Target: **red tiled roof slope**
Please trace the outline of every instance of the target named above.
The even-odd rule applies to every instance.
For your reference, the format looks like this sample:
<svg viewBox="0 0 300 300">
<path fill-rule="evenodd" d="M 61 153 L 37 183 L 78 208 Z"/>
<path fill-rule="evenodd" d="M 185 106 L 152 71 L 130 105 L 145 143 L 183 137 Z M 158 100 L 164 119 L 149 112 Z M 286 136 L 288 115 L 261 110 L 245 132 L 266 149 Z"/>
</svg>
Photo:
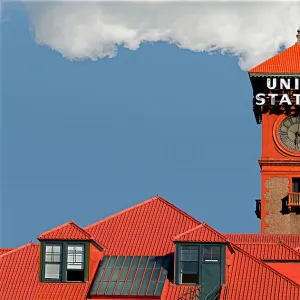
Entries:
<svg viewBox="0 0 300 300">
<path fill-rule="evenodd" d="M 184 300 L 195 299 L 195 297 L 192 297 L 199 293 L 200 287 L 196 286 L 176 285 L 167 280 L 165 285 L 164 288 L 161 299 L 164 300 L 178 300 L 181 296 L 182 298 L 180 299 Z"/>
<path fill-rule="evenodd" d="M 39 235 L 38 238 L 40 240 L 90 240 L 92 239 L 91 235 L 72 221 L 69 222 L 54 228 L 46 232 Z"/>
<path fill-rule="evenodd" d="M 231 242 L 236 243 L 277 243 L 281 241 L 282 242 L 292 248 L 295 249 L 300 246 L 300 234 L 252 234 L 232 233 L 227 233 L 222 234 L 225 238 Z"/>
<path fill-rule="evenodd" d="M 38 285 L 36 294 L 35 299 L 38 300 L 83 300 L 87 298 L 88 291 L 90 286 L 90 284 L 86 283 L 39 283 Z"/>
<path fill-rule="evenodd" d="M 233 246 L 235 253 L 228 280 L 228 285 L 222 293 L 222 298 L 219 300 L 247 300 L 251 299 L 260 300 L 300 300 L 300 286 L 264 263 L 235 245 Z"/>
<path fill-rule="evenodd" d="M 10 251 L 14 249 L 15 248 L 0 248 L 0 255 L 1 255 Z"/>
<path fill-rule="evenodd" d="M 0 299 L 3 300 L 23 299 L 30 300 L 35 300 L 35 294 L 39 278 L 39 245 L 34 244 L 30 243 L 1 255 L 0 260 L 0 270 L 1 268 L 0 277 Z"/>
<path fill-rule="evenodd" d="M 293 74 L 300 73 L 300 45 L 294 45 L 289 48 L 285 50 L 271 58 L 259 65 L 253 68 L 249 72 L 251 76 L 252 73 L 283 74 Z"/>
<path fill-rule="evenodd" d="M 275 260 L 279 261 L 284 260 L 282 261 L 299 260 L 300 262 L 300 253 L 299 253 L 288 246 L 284 244 L 279 242 L 280 243 L 248 243 L 236 244 L 236 245 L 257 258 L 263 260 Z"/>
<path fill-rule="evenodd" d="M 106 255 L 153 255 L 155 256 L 164 255 L 174 251 L 174 247 L 172 239 L 179 234 L 195 227 L 201 223 L 159 196 L 157 196 L 105 219 L 89 226 L 84 229 L 92 235 L 97 241 L 102 242 L 107 247 Z"/>
<path fill-rule="evenodd" d="M 218 243 L 219 242 L 224 243 L 228 241 L 219 233 L 207 224 L 204 221 L 203 223 L 197 226 L 192 229 L 185 232 L 177 236 L 173 239 L 173 241 L 192 242 L 214 242 Z"/>
</svg>

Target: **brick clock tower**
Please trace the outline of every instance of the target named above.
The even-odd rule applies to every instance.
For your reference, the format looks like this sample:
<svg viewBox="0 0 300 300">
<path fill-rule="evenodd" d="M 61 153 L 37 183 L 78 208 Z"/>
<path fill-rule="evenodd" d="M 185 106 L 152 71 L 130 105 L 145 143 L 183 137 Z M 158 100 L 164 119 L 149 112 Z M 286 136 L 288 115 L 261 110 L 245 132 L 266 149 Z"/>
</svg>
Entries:
<svg viewBox="0 0 300 300">
<path fill-rule="evenodd" d="M 262 124 L 262 153 L 259 162 L 261 170 L 261 199 L 256 201 L 256 216 L 261 219 L 261 234 L 300 234 L 300 28 L 298 31 L 296 44 L 254 68 L 249 71 L 250 78 L 253 89 L 254 114 L 258 124 Z"/>
</svg>

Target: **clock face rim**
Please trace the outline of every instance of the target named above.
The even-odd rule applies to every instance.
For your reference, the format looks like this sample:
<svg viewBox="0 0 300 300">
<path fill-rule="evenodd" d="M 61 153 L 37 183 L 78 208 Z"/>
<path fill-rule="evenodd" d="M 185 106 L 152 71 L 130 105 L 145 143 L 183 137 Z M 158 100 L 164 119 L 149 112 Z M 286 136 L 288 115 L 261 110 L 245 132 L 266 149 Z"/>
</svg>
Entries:
<svg viewBox="0 0 300 300">
<path fill-rule="evenodd" d="M 287 147 L 287 146 L 283 144 L 279 135 L 280 129 L 281 124 L 288 118 L 292 116 L 293 118 L 293 115 L 283 115 L 278 117 L 273 127 L 273 135 L 275 142 L 275 143 L 280 150 L 289 155 L 292 156 L 300 157 L 300 151 L 295 151 L 288 148 Z"/>
</svg>

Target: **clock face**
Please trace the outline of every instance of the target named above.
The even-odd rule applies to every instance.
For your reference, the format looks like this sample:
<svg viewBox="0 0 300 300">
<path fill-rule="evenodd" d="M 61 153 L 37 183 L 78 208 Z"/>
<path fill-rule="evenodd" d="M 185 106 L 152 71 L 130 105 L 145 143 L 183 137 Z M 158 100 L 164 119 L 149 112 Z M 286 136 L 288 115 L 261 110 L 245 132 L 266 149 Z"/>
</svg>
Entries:
<svg viewBox="0 0 300 300">
<path fill-rule="evenodd" d="M 290 116 L 288 117 L 282 121 L 279 127 L 279 135 L 281 142 L 284 146 L 290 150 L 300 153 L 300 116 Z"/>
</svg>

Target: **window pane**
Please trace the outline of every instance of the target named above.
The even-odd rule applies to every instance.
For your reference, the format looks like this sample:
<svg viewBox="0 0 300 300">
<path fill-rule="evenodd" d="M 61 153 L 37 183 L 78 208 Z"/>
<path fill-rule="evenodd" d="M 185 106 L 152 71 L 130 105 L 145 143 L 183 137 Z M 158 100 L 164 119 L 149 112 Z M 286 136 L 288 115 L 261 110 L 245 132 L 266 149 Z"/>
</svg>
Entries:
<svg viewBox="0 0 300 300">
<path fill-rule="evenodd" d="M 158 284 L 155 294 L 156 296 L 160 296 L 162 292 L 164 284 L 163 280 L 162 282 L 161 280 Z"/>
<path fill-rule="evenodd" d="M 46 262 L 45 267 L 45 278 L 48 279 L 59 279 L 60 277 L 60 264 L 47 264 Z"/>
<path fill-rule="evenodd" d="M 84 245 L 74 245 L 70 244 L 72 245 L 68 245 L 67 268 L 68 269 L 83 269 L 84 253 Z"/>
<path fill-rule="evenodd" d="M 46 245 L 45 250 L 45 262 L 60 262 L 61 252 L 61 246 L 59 245 Z"/>
<path fill-rule="evenodd" d="M 149 287 L 147 295 L 154 295 L 155 290 L 157 282 L 151 282 Z"/>
<path fill-rule="evenodd" d="M 132 284 L 132 281 L 127 281 L 124 288 L 123 293 L 123 295 L 129 295 Z"/>
<path fill-rule="evenodd" d="M 120 295 L 123 287 L 124 285 L 124 281 L 119 281 L 119 282 L 115 291 L 115 295 Z"/>
<path fill-rule="evenodd" d="M 127 256 L 129 257 L 126 257 L 124 265 L 124 267 L 128 268 L 130 265 L 132 258 L 132 256 Z"/>
<path fill-rule="evenodd" d="M 183 273 L 187 273 L 191 274 L 192 273 L 198 273 L 198 266 L 199 266 L 198 262 L 181 262 L 181 272 Z"/>
<path fill-rule="evenodd" d="M 199 246 L 182 246 L 181 249 L 181 261 L 198 261 Z"/>
<path fill-rule="evenodd" d="M 187 285 L 187 283 L 191 284 L 192 283 L 194 284 L 198 284 L 199 279 L 199 275 L 197 274 L 181 274 L 181 283 L 186 283 Z"/>
<path fill-rule="evenodd" d="M 114 289 L 116 285 L 116 281 L 111 281 L 107 289 L 106 294 L 110 295 L 113 294 Z"/>
<path fill-rule="evenodd" d="M 203 261 L 210 262 L 216 262 L 220 261 L 220 247 L 218 246 L 204 246 L 203 249 Z"/>
<path fill-rule="evenodd" d="M 100 294 L 100 295 L 105 293 L 108 282 L 107 281 L 103 281 L 100 287 L 98 294 Z"/>
<path fill-rule="evenodd" d="M 121 275 L 119 279 L 119 280 L 124 281 L 125 281 L 128 271 L 128 268 L 123 268 Z"/>
<path fill-rule="evenodd" d="M 124 259 L 123 255 L 122 257 L 119 257 L 116 264 L 116 268 L 121 268 L 123 264 Z"/>
</svg>

